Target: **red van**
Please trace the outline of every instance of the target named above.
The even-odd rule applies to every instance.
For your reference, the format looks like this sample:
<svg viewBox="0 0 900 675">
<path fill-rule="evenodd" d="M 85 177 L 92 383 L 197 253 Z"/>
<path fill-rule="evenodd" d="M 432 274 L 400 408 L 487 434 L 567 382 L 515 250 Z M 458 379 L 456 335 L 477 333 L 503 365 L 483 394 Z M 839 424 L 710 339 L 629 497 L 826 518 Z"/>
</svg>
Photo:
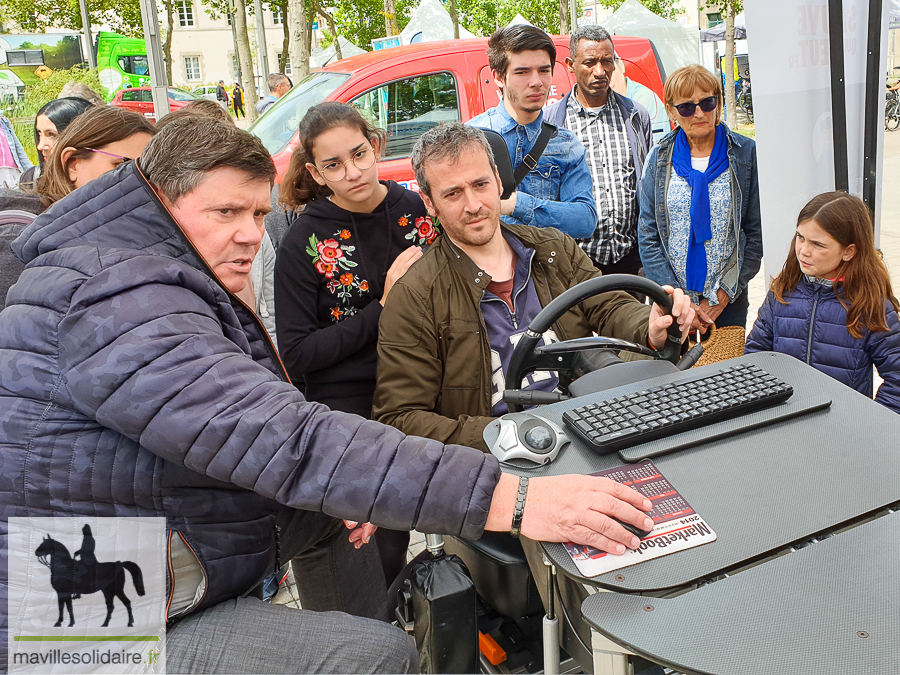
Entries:
<svg viewBox="0 0 900 675">
<path fill-rule="evenodd" d="M 418 190 L 409 159 L 412 148 L 422 133 L 441 122 L 466 121 L 499 103 L 498 92 L 487 61 L 487 38 L 423 43 L 370 52 L 333 63 L 311 74 L 268 110 L 249 130 L 261 140 L 272 155 L 277 168 L 279 182 L 299 141 L 297 132 L 298 124 L 310 107 L 328 99 L 351 103 L 376 125 L 388 131 L 388 141 L 379 166 L 379 178 L 394 180 L 410 189 Z M 614 36 L 616 52 L 625 63 L 626 75 L 631 79 L 650 88 L 662 98 L 663 90 L 662 70 L 651 42 L 645 38 Z M 569 54 L 569 36 L 552 36 L 558 53 L 548 103 L 556 102 L 570 90 L 575 81 L 563 63 Z"/>
</svg>

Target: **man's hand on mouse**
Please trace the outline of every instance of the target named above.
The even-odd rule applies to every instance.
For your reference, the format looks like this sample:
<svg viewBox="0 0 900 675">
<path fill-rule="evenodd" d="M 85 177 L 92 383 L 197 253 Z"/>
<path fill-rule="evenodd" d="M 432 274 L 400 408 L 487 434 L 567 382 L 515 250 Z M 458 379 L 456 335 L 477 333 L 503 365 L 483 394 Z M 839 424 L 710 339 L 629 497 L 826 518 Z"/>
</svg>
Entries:
<svg viewBox="0 0 900 675">
<path fill-rule="evenodd" d="M 632 524 L 643 530 L 650 530 L 654 524 L 646 515 L 652 508 L 650 501 L 630 488 L 603 477 L 572 475 L 532 478 L 529 483 L 520 534 L 536 541 L 555 542 L 569 542 L 591 546 L 615 555 L 623 554 L 626 548 L 637 549 L 640 544 L 639 539 L 609 517 L 611 516 Z M 509 531 L 515 506 L 518 478 L 509 474 L 504 474 L 497 485 L 485 529 L 495 531 Z"/>
<path fill-rule="evenodd" d="M 682 333 L 682 342 L 686 340 L 695 318 L 695 311 L 691 303 L 690 297 L 685 294 L 681 288 L 675 289 L 667 285 L 662 287 L 672 298 L 673 307 L 671 316 L 664 314 L 662 309 L 657 304 L 653 304 L 650 313 L 648 331 L 648 340 L 655 349 L 662 349 L 665 345 L 667 338 L 667 330 L 673 319 L 677 321 Z"/>
</svg>

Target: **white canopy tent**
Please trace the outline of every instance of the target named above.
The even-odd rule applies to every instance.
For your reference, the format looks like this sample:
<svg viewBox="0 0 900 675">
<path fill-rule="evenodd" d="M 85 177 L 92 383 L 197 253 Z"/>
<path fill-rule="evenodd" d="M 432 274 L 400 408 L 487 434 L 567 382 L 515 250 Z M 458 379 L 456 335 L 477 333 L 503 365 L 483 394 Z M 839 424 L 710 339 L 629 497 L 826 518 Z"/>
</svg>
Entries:
<svg viewBox="0 0 900 675">
<path fill-rule="evenodd" d="M 409 23 L 400 34 L 400 44 L 404 45 L 450 39 L 454 38 L 452 19 L 440 0 L 422 0 L 416 9 Z M 477 37 L 460 25 L 459 38 L 472 38 Z"/>
<path fill-rule="evenodd" d="M 526 19 L 520 14 L 516 14 L 516 16 L 506 26 L 523 25 L 534 25 Z"/>
<path fill-rule="evenodd" d="M 656 48 L 667 75 L 681 67 L 700 62 L 699 41 L 699 28 L 682 25 L 665 19 L 653 13 L 636 0 L 625 0 L 618 10 L 602 22 L 602 26 L 612 34 L 644 37 L 650 39 Z"/>
<path fill-rule="evenodd" d="M 326 48 L 314 51 L 310 56 L 309 65 L 311 69 L 320 68 L 337 60 L 336 48 L 333 44 Z M 342 58 L 347 58 L 356 55 L 366 52 L 344 37 L 339 35 L 338 38 L 341 48 Z"/>
</svg>

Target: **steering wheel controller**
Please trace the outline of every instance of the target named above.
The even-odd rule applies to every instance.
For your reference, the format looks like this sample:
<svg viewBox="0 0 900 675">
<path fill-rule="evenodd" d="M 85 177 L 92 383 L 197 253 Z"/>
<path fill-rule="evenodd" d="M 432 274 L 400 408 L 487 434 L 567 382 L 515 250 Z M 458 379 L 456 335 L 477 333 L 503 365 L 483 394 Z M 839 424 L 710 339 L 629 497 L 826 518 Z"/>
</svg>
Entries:
<svg viewBox="0 0 900 675">
<path fill-rule="evenodd" d="M 567 389 L 574 380 L 599 367 L 622 362 L 615 354 L 621 351 L 636 353 L 672 363 L 681 371 L 690 368 L 703 352 L 699 345 L 682 357 L 681 331 L 675 319 L 669 327 L 665 345 L 659 350 L 624 340 L 602 337 L 581 338 L 539 346 L 542 335 L 562 316 L 573 307 L 590 297 L 613 290 L 632 291 L 646 295 L 671 316 L 672 298 L 657 284 L 645 278 L 629 275 L 610 275 L 593 278 L 566 291 L 552 301 L 534 318 L 517 344 L 510 360 L 506 381 L 518 388 L 506 390 L 503 395 L 510 413 L 492 422 L 485 430 L 497 439 L 487 444 L 500 461 L 523 460 L 539 466 L 551 462 L 571 440 L 559 426 L 536 414 L 522 412 L 522 405 L 552 403 L 569 398 L 562 394 L 518 389 L 526 375 L 539 370 L 556 372 L 562 389 Z"/>
</svg>

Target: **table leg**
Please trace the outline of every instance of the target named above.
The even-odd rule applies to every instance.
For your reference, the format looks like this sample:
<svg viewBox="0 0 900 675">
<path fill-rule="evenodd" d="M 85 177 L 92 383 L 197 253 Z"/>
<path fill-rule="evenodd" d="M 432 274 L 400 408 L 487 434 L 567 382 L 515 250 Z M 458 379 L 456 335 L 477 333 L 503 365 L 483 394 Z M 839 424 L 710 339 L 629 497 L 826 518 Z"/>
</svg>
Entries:
<svg viewBox="0 0 900 675">
<path fill-rule="evenodd" d="M 628 653 L 592 628 L 591 631 L 594 675 L 629 675 Z"/>
<path fill-rule="evenodd" d="M 548 581 L 548 610 L 543 620 L 544 674 L 549 675 L 559 675 L 560 669 L 560 662 L 559 658 L 560 648 L 559 621 L 556 616 L 555 605 L 555 581 L 556 569 L 546 556 L 541 556 L 547 569 Z"/>
<path fill-rule="evenodd" d="M 593 669 L 594 675 L 629 675 L 630 671 L 629 666 L 628 656 L 633 654 L 610 640 L 591 627 L 591 638 Z M 612 592 L 588 585 L 584 585 L 589 594 L 601 592 Z"/>
</svg>

